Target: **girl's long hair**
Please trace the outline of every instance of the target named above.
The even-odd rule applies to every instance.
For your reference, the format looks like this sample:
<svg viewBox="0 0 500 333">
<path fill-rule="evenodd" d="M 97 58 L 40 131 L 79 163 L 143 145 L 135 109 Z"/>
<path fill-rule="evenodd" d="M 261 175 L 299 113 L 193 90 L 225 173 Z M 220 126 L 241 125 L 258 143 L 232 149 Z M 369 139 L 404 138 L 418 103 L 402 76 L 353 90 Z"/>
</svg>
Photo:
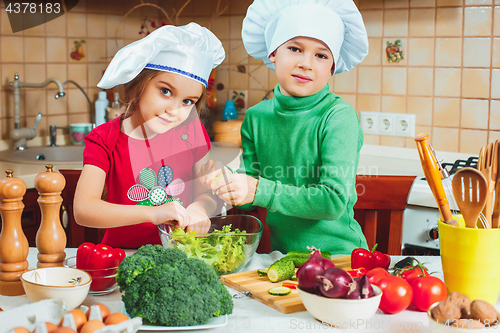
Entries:
<svg viewBox="0 0 500 333">
<path fill-rule="evenodd" d="M 124 119 L 130 117 L 133 113 L 137 111 L 140 97 L 144 91 L 147 84 L 154 77 L 162 73 L 162 71 L 144 68 L 132 81 L 124 84 L 124 104 L 126 105 L 126 109 Z M 198 116 L 206 128 L 209 117 L 208 114 L 208 110 L 206 106 L 206 89 L 204 89 L 202 94 L 198 101 L 195 104 Z M 192 112 L 186 121 L 190 120 L 197 115 Z"/>
</svg>

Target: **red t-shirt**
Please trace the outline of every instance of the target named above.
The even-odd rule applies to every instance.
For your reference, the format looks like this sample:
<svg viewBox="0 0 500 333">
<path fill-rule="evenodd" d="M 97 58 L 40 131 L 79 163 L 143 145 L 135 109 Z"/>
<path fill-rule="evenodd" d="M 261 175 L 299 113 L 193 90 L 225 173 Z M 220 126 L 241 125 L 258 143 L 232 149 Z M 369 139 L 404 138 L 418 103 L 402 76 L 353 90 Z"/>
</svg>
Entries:
<svg viewBox="0 0 500 333">
<path fill-rule="evenodd" d="M 83 164 L 89 164 L 97 166 L 106 172 L 107 201 L 115 204 L 132 205 L 136 204 L 159 205 L 165 202 L 168 196 L 174 196 L 181 200 L 186 208 L 193 200 L 193 176 L 192 169 L 193 165 L 207 154 L 210 149 L 210 142 L 207 132 L 198 117 L 188 123 L 184 123 L 164 133 L 147 140 L 140 140 L 132 138 L 120 131 L 122 116 L 94 128 L 85 138 L 85 149 L 83 155 Z M 130 248 L 137 248 L 146 244 L 161 244 L 157 226 L 148 222 L 134 225 L 106 229 L 102 243 L 113 247 Z"/>
</svg>

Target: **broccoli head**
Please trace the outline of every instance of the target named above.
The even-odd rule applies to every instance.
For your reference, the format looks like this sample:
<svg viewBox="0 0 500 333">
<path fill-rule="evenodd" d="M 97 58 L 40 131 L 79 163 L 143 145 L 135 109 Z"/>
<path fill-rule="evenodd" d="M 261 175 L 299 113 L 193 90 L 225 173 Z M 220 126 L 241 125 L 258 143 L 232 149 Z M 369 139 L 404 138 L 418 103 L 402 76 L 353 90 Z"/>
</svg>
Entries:
<svg viewBox="0 0 500 333">
<path fill-rule="evenodd" d="M 140 316 L 148 323 L 156 325 L 177 326 L 189 326 L 206 324 L 211 317 L 232 313 L 233 303 L 230 294 L 220 281 L 218 276 L 214 269 L 200 259 L 188 258 L 184 252 L 175 248 L 166 249 L 159 245 L 144 245 L 134 254 L 125 258 L 119 266 L 116 279 L 121 291 L 124 292 L 122 300 L 129 315 L 133 317 Z"/>
</svg>

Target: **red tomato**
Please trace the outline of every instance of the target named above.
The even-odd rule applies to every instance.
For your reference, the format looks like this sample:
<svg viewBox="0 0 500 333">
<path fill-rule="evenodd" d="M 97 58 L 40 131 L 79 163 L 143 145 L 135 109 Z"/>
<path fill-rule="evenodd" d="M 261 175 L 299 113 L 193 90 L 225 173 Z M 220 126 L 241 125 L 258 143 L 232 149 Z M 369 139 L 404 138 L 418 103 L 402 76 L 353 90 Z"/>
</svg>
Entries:
<svg viewBox="0 0 500 333">
<path fill-rule="evenodd" d="M 388 271 L 382 268 L 378 267 L 379 268 L 375 268 L 367 272 L 366 274 L 369 278 L 369 283 L 371 284 L 378 285 L 378 282 L 382 279 L 390 275 Z"/>
<path fill-rule="evenodd" d="M 393 276 L 387 276 L 379 281 L 378 285 L 381 289 L 383 293 L 379 307 L 384 313 L 389 314 L 395 314 L 400 312 L 404 310 L 411 304 L 413 296 L 413 292 L 411 286 L 403 279 L 399 277 Z"/>
<path fill-rule="evenodd" d="M 445 300 L 447 297 L 447 290 L 445 285 L 443 281 L 436 277 L 432 276 L 427 276 L 423 277 L 417 278 L 411 282 L 411 286 L 413 291 L 413 299 L 412 304 L 420 311 L 427 311 L 428 309 L 433 303 Z"/>
<path fill-rule="evenodd" d="M 428 271 L 424 269 L 423 272 L 421 268 L 417 266 L 417 267 L 414 268 L 403 272 L 401 273 L 401 277 L 411 284 L 413 280 L 419 277 L 424 276 L 429 276 L 429 275 Z"/>
</svg>

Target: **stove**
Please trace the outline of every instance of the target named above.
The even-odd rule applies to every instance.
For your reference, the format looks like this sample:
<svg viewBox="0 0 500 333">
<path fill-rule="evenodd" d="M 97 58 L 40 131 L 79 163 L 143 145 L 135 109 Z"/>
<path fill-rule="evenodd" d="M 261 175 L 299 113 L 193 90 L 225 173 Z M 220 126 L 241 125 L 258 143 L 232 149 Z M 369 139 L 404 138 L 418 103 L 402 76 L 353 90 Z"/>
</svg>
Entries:
<svg viewBox="0 0 500 333">
<path fill-rule="evenodd" d="M 407 201 L 407 205 L 404 213 L 404 217 L 402 241 L 402 254 L 407 255 L 439 255 L 439 237 L 437 220 L 441 217 L 435 200 L 431 190 L 424 177 L 417 177 L 414 182 Z M 458 208 L 453 198 L 451 186 L 451 180 L 456 171 L 464 167 L 472 167 L 477 168 L 478 157 L 474 156 L 465 159 L 459 159 L 452 163 L 441 163 L 451 176 L 442 181 L 453 215 L 458 213 Z"/>
</svg>

